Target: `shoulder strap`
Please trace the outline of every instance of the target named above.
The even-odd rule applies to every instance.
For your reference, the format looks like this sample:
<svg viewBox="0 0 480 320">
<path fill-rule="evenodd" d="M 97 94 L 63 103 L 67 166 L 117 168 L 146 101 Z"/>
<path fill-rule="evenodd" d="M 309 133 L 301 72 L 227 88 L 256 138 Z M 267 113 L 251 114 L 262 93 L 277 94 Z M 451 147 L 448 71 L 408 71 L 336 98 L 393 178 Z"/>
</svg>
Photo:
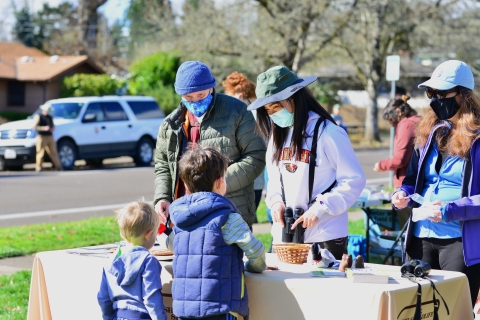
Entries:
<svg viewBox="0 0 480 320">
<path fill-rule="evenodd" d="M 312 138 L 312 145 L 310 153 L 309 166 L 309 204 L 311 203 L 313 190 L 314 176 L 314 172 L 316 164 L 317 152 L 318 131 L 319 129 L 320 124 L 323 123 L 324 119 L 323 118 L 319 118 L 316 123 L 314 130 L 314 132 Z"/>
<path fill-rule="evenodd" d="M 468 177 L 463 179 L 461 188 L 462 188 L 461 192 L 462 197 L 468 197 L 469 195 L 469 187 L 471 180 L 472 167 L 472 163 L 471 159 L 469 155 L 468 154 L 466 160 L 465 158 L 464 167 L 464 174 L 463 172 L 464 177 Z"/>
</svg>

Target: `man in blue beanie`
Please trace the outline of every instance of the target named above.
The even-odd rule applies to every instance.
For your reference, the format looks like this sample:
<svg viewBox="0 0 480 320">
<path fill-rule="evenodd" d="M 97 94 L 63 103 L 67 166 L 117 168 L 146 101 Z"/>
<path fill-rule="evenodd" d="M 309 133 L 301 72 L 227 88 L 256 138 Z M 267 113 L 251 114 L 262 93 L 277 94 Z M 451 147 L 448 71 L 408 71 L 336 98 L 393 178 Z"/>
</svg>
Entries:
<svg viewBox="0 0 480 320">
<path fill-rule="evenodd" d="M 226 175 L 227 192 L 225 196 L 233 202 L 241 214 L 246 223 L 251 227 L 255 217 L 255 199 L 253 182 L 263 171 L 265 164 L 265 155 L 266 147 L 264 141 L 255 132 L 255 121 L 252 113 L 247 110 L 246 104 L 236 98 L 215 92 L 216 79 L 212 76 L 210 69 L 203 63 L 198 61 L 187 61 L 182 64 L 177 72 L 174 86 L 176 93 L 180 95 L 182 99 L 179 106 L 161 123 L 158 134 L 155 155 L 155 186 L 154 203 L 155 209 L 162 222 L 166 222 L 169 215 L 169 206 L 172 201 L 188 193 L 188 189 L 178 175 L 178 161 L 189 145 L 193 146 L 198 143 L 205 147 L 211 147 L 216 149 L 231 160 Z"/>
</svg>

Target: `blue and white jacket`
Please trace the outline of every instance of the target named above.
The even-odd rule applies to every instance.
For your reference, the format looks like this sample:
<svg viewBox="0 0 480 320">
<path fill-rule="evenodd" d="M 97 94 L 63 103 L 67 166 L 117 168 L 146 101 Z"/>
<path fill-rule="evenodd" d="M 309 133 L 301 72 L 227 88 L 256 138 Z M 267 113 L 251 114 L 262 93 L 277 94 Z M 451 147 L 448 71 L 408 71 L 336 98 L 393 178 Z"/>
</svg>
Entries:
<svg viewBox="0 0 480 320">
<path fill-rule="evenodd" d="M 465 264 L 469 266 L 480 263 L 480 247 L 478 244 L 478 235 L 480 233 L 480 143 L 478 137 L 473 143 L 470 150 L 470 159 L 466 161 L 464 167 L 460 199 L 446 203 L 443 220 L 447 222 L 456 220 L 460 221 L 460 225 L 462 234 L 462 241 Z M 421 193 L 424 186 L 425 166 L 424 159 L 433 146 L 432 141 L 437 131 L 442 129 L 449 128 L 450 124 L 446 121 L 443 121 L 432 129 L 425 146 L 419 149 L 415 149 L 409 164 L 403 185 L 398 189 L 403 191 L 408 195 L 416 193 Z M 412 235 L 413 227 L 412 221 L 410 217 L 406 234 L 405 247 L 406 253 L 409 254 L 409 246 Z M 417 203 L 412 200 L 408 203 L 410 207 L 419 207 Z"/>
<path fill-rule="evenodd" d="M 199 318 L 233 312 L 245 316 L 249 314 L 247 293 L 244 281 L 244 273 L 243 252 L 236 244 L 228 245 L 225 241 L 222 234 L 222 228 L 226 223 L 231 212 L 239 212 L 234 204 L 223 196 L 210 192 L 199 192 L 179 198 L 170 205 L 171 216 L 175 232 L 173 269 L 174 277 L 172 286 L 173 312 L 178 317 L 191 318 Z"/>
</svg>

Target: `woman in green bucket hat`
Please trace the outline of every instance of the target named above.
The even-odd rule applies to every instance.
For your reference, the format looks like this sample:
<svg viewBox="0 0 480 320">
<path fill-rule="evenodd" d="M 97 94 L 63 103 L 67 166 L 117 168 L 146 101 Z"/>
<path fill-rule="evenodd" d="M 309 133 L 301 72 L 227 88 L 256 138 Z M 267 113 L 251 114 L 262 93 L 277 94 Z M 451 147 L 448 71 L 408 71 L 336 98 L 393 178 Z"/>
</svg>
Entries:
<svg viewBox="0 0 480 320">
<path fill-rule="evenodd" d="M 345 131 L 337 125 L 328 112 L 323 108 L 306 87 L 317 79 L 315 76 L 300 78 L 293 72 L 282 66 L 276 66 L 260 74 L 257 78 L 256 94 L 258 99 L 248 106 L 248 110 L 257 110 L 257 130 L 268 142 L 266 157 L 266 167 L 269 178 L 266 198 L 267 206 L 271 209 L 274 225 L 272 232 L 274 243 L 289 242 L 319 243 L 320 248 L 327 248 L 339 261 L 347 253 L 348 235 L 348 210 L 354 203 L 362 191 L 366 181 L 363 171 Z M 287 218 L 287 228 L 285 223 L 284 210 L 289 207 L 294 213 L 294 224 Z M 292 239 L 285 235 L 285 231 L 300 228 Z"/>
</svg>

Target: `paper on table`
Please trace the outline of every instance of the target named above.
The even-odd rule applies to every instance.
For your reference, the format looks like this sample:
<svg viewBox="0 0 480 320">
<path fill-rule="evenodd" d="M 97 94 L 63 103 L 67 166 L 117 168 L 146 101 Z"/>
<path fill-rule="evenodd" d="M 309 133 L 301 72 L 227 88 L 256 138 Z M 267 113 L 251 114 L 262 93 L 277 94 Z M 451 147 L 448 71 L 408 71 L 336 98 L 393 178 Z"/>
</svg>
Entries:
<svg viewBox="0 0 480 320">
<path fill-rule="evenodd" d="M 106 249 L 91 249 L 79 248 L 75 248 L 77 249 L 66 250 L 67 253 L 72 254 L 84 255 L 101 257 L 108 258 L 112 253 L 110 250 Z"/>
</svg>

